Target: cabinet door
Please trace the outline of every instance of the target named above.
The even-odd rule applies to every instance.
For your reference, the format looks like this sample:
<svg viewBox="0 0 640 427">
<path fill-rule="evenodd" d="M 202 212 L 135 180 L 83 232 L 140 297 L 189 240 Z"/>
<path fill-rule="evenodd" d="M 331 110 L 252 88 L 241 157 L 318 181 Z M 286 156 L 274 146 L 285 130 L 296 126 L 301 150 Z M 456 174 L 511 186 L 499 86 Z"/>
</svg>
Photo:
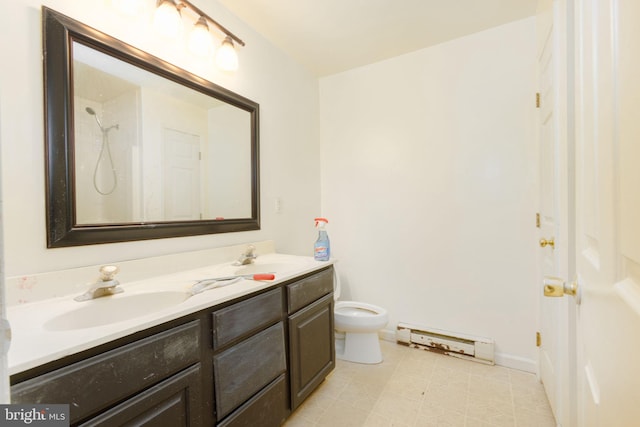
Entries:
<svg viewBox="0 0 640 427">
<path fill-rule="evenodd" d="M 292 410 L 298 407 L 304 400 L 324 379 L 335 367 L 335 351 L 333 305 L 334 305 L 333 294 L 331 293 L 293 315 L 289 319 L 290 361 L 291 399 Z"/>
<path fill-rule="evenodd" d="M 83 427 L 94 426 L 112 427 L 117 426 L 147 426 L 196 427 L 204 425 L 200 406 L 201 400 L 201 390 L 200 363 L 156 385 L 119 405 L 94 418 L 78 425 Z"/>
</svg>

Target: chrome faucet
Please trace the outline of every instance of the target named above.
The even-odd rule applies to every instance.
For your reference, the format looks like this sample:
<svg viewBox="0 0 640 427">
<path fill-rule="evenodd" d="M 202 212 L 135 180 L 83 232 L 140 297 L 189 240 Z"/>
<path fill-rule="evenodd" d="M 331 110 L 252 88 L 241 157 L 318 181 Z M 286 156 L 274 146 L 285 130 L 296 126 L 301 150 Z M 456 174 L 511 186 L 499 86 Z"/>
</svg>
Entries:
<svg viewBox="0 0 640 427">
<path fill-rule="evenodd" d="M 257 257 L 257 255 L 255 255 L 255 246 L 254 246 L 250 244 L 240 256 L 236 262 L 235 264 L 238 265 L 245 265 L 253 263 L 254 261 Z"/>
<path fill-rule="evenodd" d="M 99 269 L 100 274 L 97 280 L 91 285 L 90 289 L 80 296 L 73 298 L 77 301 L 85 301 L 101 297 L 115 294 L 123 292 L 122 288 L 118 286 L 120 282 L 113 277 L 119 272 L 119 267 L 112 265 L 106 265 L 108 266 L 103 266 Z"/>
</svg>

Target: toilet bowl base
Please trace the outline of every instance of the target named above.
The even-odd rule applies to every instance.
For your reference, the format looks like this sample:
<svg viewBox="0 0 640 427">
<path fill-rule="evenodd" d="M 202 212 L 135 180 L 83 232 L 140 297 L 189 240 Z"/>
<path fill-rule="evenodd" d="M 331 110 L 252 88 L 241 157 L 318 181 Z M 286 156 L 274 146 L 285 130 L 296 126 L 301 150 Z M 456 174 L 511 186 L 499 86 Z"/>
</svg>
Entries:
<svg viewBox="0 0 640 427">
<path fill-rule="evenodd" d="M 362 333 L 352 332 L 336 332 L 336 358 L 343 360 L 357 363 L 370 364 L 376 364 L 381 363 L 383 359 L 380 347 L 379 338 L 377 332 Z"/>
</svg>

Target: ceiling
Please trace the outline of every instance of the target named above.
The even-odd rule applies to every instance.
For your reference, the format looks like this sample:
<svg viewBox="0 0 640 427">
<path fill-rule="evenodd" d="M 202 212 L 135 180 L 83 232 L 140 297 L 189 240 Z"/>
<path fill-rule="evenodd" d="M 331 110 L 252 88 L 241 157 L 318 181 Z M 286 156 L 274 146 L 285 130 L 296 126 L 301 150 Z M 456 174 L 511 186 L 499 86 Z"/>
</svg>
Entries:
<svg viewBox="0 0 640 427">
<path fill-rule="evenodd" d="M 530 16 L 535 14 L 537 0 L 219 0 L 222 4 L 274 44 L 301 63 L 317 76 L 325 76 L 400 55 Z"/>
</svg>

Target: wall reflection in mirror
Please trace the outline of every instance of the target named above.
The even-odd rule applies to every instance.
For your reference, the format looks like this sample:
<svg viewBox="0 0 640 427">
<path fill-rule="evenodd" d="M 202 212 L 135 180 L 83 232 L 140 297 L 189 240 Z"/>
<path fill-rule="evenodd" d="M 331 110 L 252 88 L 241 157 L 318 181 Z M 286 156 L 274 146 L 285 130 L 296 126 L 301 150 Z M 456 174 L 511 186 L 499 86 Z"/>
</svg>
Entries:
<svg viewBox="0 0 640 427">
<path fill-rule="evenodd" d="M 73 42 L 73 88 L 76 218 L 76 224 L 108 224 L 209 219 L 247 218 L 252 215 L 251 172 L 251 116 L 249 112 L 169 80 L 77 42 Z"/>
</svg>

